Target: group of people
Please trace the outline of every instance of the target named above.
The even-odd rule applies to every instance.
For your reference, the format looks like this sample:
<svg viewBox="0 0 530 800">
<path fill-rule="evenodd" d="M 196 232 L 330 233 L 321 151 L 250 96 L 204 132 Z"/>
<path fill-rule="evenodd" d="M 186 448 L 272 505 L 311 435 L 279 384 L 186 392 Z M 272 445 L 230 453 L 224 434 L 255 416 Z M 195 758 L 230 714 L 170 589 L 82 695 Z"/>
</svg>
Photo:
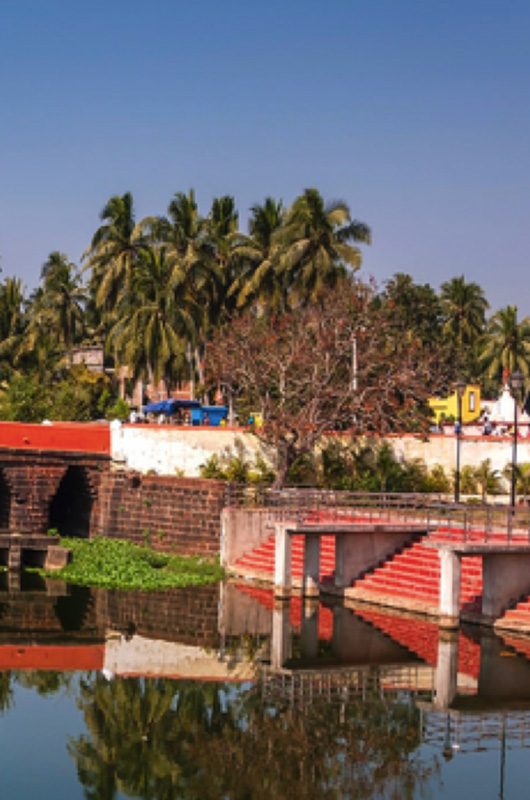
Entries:
<svg viewBox="0 0 530 800">
<path fill-rule="evenodd" d="M 475 422 L 464 426 L 457 420 L 451 428 L 448 428 L 446 424 L 442 421 L 438 424 L 431 426 L 431 433 L 442 433 L 452 431 L 457 435 L 466 433 L 469 435 L 497 436 L 497 437 L 513 435 L 513 424 L 508 423 L 500 424 L 490 418 L 488 413 L 484 412 L 480 418 Z M 518 427 L 518 436 L 521 437 L 526 435 L 530 437 L 530 427 L 525 424 Z"/>
</svg>

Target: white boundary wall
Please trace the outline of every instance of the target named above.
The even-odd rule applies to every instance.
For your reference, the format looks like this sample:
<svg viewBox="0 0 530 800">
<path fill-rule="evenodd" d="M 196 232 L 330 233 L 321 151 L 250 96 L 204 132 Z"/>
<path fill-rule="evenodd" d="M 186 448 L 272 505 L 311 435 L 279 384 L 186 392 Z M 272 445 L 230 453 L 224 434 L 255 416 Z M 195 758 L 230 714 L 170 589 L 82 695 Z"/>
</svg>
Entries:
<svg viewBox="0 0 530 800">
<path fill-rule="evenodd" d="M 399 459 L 412 460 L 416 458 L 422 459 L 430 469 L 435 464 L 441 464 L 449 475 L 454 470 L 456 462 L 456 437 L 452 435 L 431 434 L 427 440 L 411 435 L 389 437 L 388 441 L 392 446 L 396 455 Z M 468 465 L 475 467 L 485 460 L 490 459 L 492 469 L 502 471 L 512 461 L 512 437 L 481 437 L 477 436 L 467 437 L 463 436 L 460 441 L 461 467 Z M 530 438 L 518 438 L 517 457 L 518 463 L 530 462 Z"/>
<path fill-rule="evenodd" d="M 144 474 L 152 472 L 162 475 L 200 476 L 200 467 L 214 454 L 220 455 L 227 450 L 234 452 L 240 446 L 249 463 L 253 463 L 257 454 L 265 455 L 259 440 L 245 429 L 180 427 L 151 424 L 122 425 L 115 422 L 111 424 L 111 455 L 115 463 Z M 429 468 L 439 463 L 449 475 L 455 469 L 456 455 L 456 438 L 452 435 L 431 434 L 428 440 L 414 435 L 392 436 L 386 440 L 391 444 L 398 459 L 412 460 L 417 458 L 423 460 Z M 486 459 L 490 459 L 492 469 L 502 471 L 512 460 L 512 441 L 510 437 L 472 437 L 461 438 L 461 466 L 469 465 L 476 466 Z M 518 440 L 518 463 L 530 462 L 530 439 L 526 437 Z"/>
<path fill-rule="evenodd" d="M 250 463 L 254 463 L 256 455 L 261 451 L 259 442 L 256 437 L 242 429 L 180 427 L 151 424 L 124 424 L 113 422 L 111 426 L 111 456 L 113 461 L 127 468 L 144 474 L 154 472 L 160 475 L 200 477 L 200 467 L 214 454 L 220 455 L 226 450 L 235 451 L 237 447 L 241 447 L 245 457 Z"/>
</svg>

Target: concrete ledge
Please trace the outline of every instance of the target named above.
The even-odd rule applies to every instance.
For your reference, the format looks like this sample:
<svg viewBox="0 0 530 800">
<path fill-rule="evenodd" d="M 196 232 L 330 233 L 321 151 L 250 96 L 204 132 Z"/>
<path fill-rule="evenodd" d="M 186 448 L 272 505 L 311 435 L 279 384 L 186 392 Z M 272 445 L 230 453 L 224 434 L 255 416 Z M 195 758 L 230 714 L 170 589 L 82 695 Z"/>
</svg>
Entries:
<svg viewBox="0 0 530 800">
<path fill-rule="evenodd" d="M 52 545 L 48 547 L 44 566 L 46 570 L 54 571 L 63 569 L 71 561 L 71 550 L 61 546 Z"/>
<path fill-rule="evenodd" d="M 484 543 L 485 544 L 470 544 L 459 542 L 454 544 L 450 542 L 434 542 L 430 540 L 424 540 L 424 546 L 432 549 L 449 551 L 461 556 L 472 555 L 505 554 L 530 553 L 530 544 L 526 545 L 518 544 L 504 544 L 500 545 Z"/>
<path fill-rule="evenodd" d="M 352 587 L 341 592 L 347 606 L 355 608 L 356 603 L 373 606 L 375 608 L 382 608 L 396 609 L 401 612 L 406 611 L 413 615 L 418 615 L 438 618 L 439 614 L 439 609 L 437 604 L 431 604 L 405 597 L 401 597 L 393 595 L 388 595 L 363 588 Z M 323 586 L 322 590 L 324 594 L 330 593 L 337 594 L 333 587 L 329 587 Z"/>
</svg>

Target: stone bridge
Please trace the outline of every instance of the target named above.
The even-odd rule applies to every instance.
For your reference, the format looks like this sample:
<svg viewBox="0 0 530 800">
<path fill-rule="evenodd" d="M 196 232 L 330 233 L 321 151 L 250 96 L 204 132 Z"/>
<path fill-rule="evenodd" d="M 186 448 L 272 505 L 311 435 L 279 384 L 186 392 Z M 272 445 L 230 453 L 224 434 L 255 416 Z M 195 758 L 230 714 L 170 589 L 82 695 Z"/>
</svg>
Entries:
<svg viewBox="0 0 530 800">
<path fill-rule="evenodd" d="M 110 438 L 107 426 L 78 426 L 66 423 L 55 423 L 51 425 L 35 425 L 16 423 L 0 423 L 0 530 L 22 533 L 43 533 L 52 528 L 59 528 L 64 535 L 88 536 L 94 526 L 97 515 L 97 502 L 102 475 L 108 471 L 110 460 Z"/>
<path fill-rule="evenodd" d="M 41 534 L 55 528 L 63 535 L 86 537 L 100 535 L 123 538 L 138 543 L 185 554 L 217 556 L 220 548 L 220 514 L 225 501 L 225 483 L 216 481 L 138 473 L 111 459 L 111 433 L 109 425 L 94 423 L 73 423 L 33 424 L 0 422 L 0 533 Z"/>
<path fill-rule="evenodd" d="M 102 473 L 108 470 L 109 457 L 103 454 L 41 451 L 13 450 L 0 447 L 0 529 L 21 533 L 44 533 L 50 528 L 56 528 L 66 535 L 88 536 L 92 526 L 92 517 L 97 511 L 97 499 Z"/>
</svg>

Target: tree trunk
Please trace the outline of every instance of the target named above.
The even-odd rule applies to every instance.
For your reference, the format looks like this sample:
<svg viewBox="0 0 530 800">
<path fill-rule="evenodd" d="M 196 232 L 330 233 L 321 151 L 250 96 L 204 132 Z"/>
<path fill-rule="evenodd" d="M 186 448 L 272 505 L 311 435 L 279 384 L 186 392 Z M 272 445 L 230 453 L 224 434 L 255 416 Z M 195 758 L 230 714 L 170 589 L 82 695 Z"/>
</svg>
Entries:
<svg viewBox="0 0 530 800">
<path fill-rule="evenodd" d="M 280 489 L 284 487 L 289 471 L 295 461 L 302 454 L 289 442 L 279 442 L 276 447 L 277 453 L 277 466 L 276 477 L 274 482 L 272 488 L 276 489 Z"/>
</svg>

